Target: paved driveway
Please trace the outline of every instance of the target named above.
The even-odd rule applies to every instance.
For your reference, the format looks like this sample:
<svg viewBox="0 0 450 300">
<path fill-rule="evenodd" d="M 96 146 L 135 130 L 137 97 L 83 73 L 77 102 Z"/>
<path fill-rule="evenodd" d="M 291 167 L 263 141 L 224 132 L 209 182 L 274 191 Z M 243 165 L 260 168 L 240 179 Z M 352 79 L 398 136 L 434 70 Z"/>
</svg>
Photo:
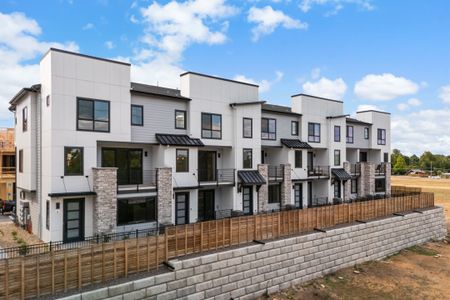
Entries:
<svg viewBox="0 0 450 300">
<path fill-rule="evenodd" d="M 1 215 L 0 213 L 0 223 L 11 222 L 10 215 L 9 213 L 5 213 L 5 215 Z"/>
</svg>

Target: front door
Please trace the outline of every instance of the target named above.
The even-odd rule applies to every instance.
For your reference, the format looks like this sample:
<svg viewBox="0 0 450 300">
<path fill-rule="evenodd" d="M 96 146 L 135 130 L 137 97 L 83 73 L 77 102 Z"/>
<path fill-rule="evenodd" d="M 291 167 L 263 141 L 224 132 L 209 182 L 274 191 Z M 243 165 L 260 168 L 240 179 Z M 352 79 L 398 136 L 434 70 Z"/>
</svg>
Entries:
<svg viewBox="0 0 450 300">
<path fill-rule="evenodd" d="M 253 187 L 251 186 L 244 186 L 242 192 L 243 190 L 243 211 L 244 215 L 252 215 L 253 213 Z"/>
<path fill-rule="evenodd" d="M 72 242 L 84 240 L 84 199 L 64 199 L 64 211 L 63 238 L 64 242 Z"/>
<path fill-rule="evenodd" d="M 360 152 L 360 160 L 358 161 L 363 162 L 367 162 L 367 152 Z"/>
<path fill-rule="evenodd" d="M 185 192 L 181 193 L 176 193 L 175 199 L 176 197 L 175 217 L 176 225 L 188 224 L 189 222 L 189 193 Z"/>
<path fill-rule="evenodd" d="M 210 181 L 215 181 L 216 179 L 216 152 L 214 151 L 199 151 L 198 154 L 198 171 L 199 181 L 205 182 Z"/>
<path fill-rule="evenodd" d="M 198 199 L 198 221 L 202 221 L 213 220 L 215 217 L 215 200 L 214 195 L 215 191 L 213 190 L 199 190 Z"/>
<path fill-rule="evenodd" d="M 312 170 L 313 168 L 313 152 L 308 152 L 307 155 L 307 162 L 308 170 Z"/>
<path fill-rule="evenodd" d="M 312 186 L 312 182 L 308 182 L 308 207 L 312 207 L 313 203 L 313 197 Z"/>
<path fill-rule="evenodd" d="M 300 183 L 298 183 L 294 185 L 294 193 L 295 207 L 298 208 L 302 208 L 303 204 L 302 197 L 303 192 L 302 191 L 302 184 Z"/>
</svg>

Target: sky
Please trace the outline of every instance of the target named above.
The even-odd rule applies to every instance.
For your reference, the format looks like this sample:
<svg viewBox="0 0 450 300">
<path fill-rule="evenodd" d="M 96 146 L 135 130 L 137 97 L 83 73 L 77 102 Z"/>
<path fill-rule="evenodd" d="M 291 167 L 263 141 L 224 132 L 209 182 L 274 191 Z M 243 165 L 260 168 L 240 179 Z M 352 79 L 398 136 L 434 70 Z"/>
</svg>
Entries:
<svg viewBox="0 0 450 300">
<path fill-rule="evenodd" d="M 318 96 L 343 100 L 345 112 L 352 115 L 358 110 L 375 109 L 390 112 L 392 117 L 392 147 L 400 149 L 404 154 L 421 154 L 425 151 L 450 155 L 450 10 L 450 1 L 444 0 L 403 0 L 249 0 L 237 1 L 215 0 L 164 1 L 130 0 L 46 0 L 36 1 L 0 0 L 0 127 L 13 126 L 13 114 L 7 110 L 9 100 L 23 87 L 39 82 L 39 60 L 50 46 L 97 56 L 132 62 L 132 81 L 179 88 L 179 74 L 188 70 L 254 83 L 260 85 L 260 99 L 273 104 L 290 105 L 290 96 L 302 92 Z"/>
</svg>

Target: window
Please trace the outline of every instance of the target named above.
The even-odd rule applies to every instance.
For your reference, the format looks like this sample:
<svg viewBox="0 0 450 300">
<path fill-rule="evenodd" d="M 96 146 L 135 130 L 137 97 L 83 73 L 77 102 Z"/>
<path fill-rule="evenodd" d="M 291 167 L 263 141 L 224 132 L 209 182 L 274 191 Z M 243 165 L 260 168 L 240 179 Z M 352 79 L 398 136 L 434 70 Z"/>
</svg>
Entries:
<svg viewBox="0 0 450 300">
<path fill-rule="evenodd" d="M 380 145 L 386 145 L 386 130 L 384 129 L 377 129 L 377 144 Z"/>
<path fill-rule="evenodd" d="M 389 153 L 384 153 L 384 163 L 388 163 L 389 161 Z"/>
<path fill-rule="evenodd" d="M 82 99 L 77 99 L 77 130 L 82 131 L 90 131 L 105 132 L 109 132 L 110 128 L 110 105 L 109 101 L 98 100 Z"/>
<path fill-rule="evenodd" d="M 122 199 L 118 199 L 117 212 L 117 225 L 123 225 L 148 222 L 156 221 L 156 197 L 146 197 L 144 198 Z"/>
<path fill-rule="evenodd" d="M 186 111 L 180 110 L 175 110 L 175 129 L 186 129 Z"/>
<path fill-rule="evenodd" d="M 46 203 L 46 229 L 49 230 L 50 228 L 50 201 L 47 200 Z"/>
<path fill-rule="evenodd" d="M 308 123 L 308 141 L 311 142 L 320 143 L 320 124 L 318 123 Z"/>
<path fill-rule="evenodd" d="M 385 182 L 386 184 L 385 179 L 386 178 L 376 178 L 375 181 L 375 192 L 379 193 L 380 192 L 384 192 L 386 191 Z"/>
<path fill-rule="evenodd" d="M 243 149 L 243 168 L 246 169 L 251 169 L 252 167 L 252 149 Z"/>
<path fill-rule="evenodd" d="M 302 168 L 302 151 L 300 150 L 296 150 L 295 153 L 295 168 Z"/>
<path fill-rule="evenodd" d="M 262 118 L 261 121 L 261 139 L 266 140 L 276 140 L 276 119 Z"/>
<path fill-rule="evenodd" d="M 26 132 L 28 127 L 28 111 L 27 107 L 24 107 L 22 110 L 22 128 L 23 132 Z"/>
<path fill-rule="evenodd" d="M 23 171 L 23 150 L 19 150 L 19 172 L 22 173 Z"/>
<path fill-rule="evenodd" d="M 339 166 L 341 162 L 339 161 L 341 160 L 340 157 L 340 150 L 334 150 L 334 164 L 335 166 Z"/>
<path fill-rule="evenodd" d="M 143 106 L 139 105 L 131 105 L 131 125 L 138 126 L 142 126 L 144 125 L 143 116 Z"/>
<path fill-rule="evenodd" d="M 364 127 L 364 139 L 369 139 L 369 128 L 368 127 Z"/>
<path fill-rule="evenodd" d="M 341 140 L 341 127 L 339 126 L 334 126 L 334 142 L 340 142 Z"/>
<path fill-rule="evenodd" d="M 291 135 L 298 136 L 299 134 L 299 122 L 297 121 L 291 121 Z"/>
<path fill-rule="evenodd" d="M 357 179 L 351 179 L 351 194 L 357 194 Z"/>
<path fill-rule="evenodd" d="M 250 118 L 243 118 L 243 137 L 246 138 L 252 138 L 252 119 Z"/>
<path fill-rule="evenodd" d="M 334 183 L 334 198 L 341 198 L 341 182 L 340 180 L 336 180 Z"/>
<path fill-rule="evenodd" d="M 274 184 L 276 185 L 269 185 L 268 190 L 268 203 L 281 203 L 281 189 L 279 184 Z"/>
<path fill-rule="evenodd" d="M 346 131 L 346 142 L 349 143 L 354 143 L 354 127 L 352 126 L 347 126 L 346 129 L 347 133 Z"/>
<path fill-rule="evenodd" d="M 222 116 L 218 114 L 202 113 L 202 138 L 211 139 L 221 139 L 222 135 Z"/>
<path fill-rule="evenodd" d="M 79 147 L 65 147 L 64 149 L 65 163 L 65 167 L 64 172 L 65 176 L 79 175 L 83 175 L 83 148 Z"/>
<path fill-rule="evenodd" d="M 189 150 L 187 149 L 176 149 L 176 172 L 188 172 L 189 170 Z"/>
</svg>

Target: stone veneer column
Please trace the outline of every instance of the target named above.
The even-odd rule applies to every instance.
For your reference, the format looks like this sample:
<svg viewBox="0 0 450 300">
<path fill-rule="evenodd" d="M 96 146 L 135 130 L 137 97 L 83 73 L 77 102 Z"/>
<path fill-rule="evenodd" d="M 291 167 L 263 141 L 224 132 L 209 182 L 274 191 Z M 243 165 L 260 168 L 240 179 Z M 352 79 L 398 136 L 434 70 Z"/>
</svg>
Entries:
<svg viewBox="0 0 450 300">
<path fill-rule="evenodd" d="M 166 167 L 162 168 L 157 168 L 157 177 L 158 199 L 158 223 L 165 225 L 173 224 L 172 217 L 173 190 L 172 175 L 172 167 Z"/>
<path fill-rule="evenodd" d="M 386 171 L 386 195 L 389 196 L 391 195 L 391 164 L 389 163 L 385 163 Z"/>
<path fill-rule="evenodd" d="M 351 198 L 351 180 L 347 180 L 344 184 L 344 199 L 345 201 L 349 201 Z M 345 171 L 351 175 L 351 164 L 348 162 L 344 162 L 343 165 Z"/>
<path fill-rule="evenodd" d="M 281 208 L 287 207 L 285 206 L 287 205 L 293 205 L 292 201 L 291 200 L 292 190 L 291 192 L 292 187 L 291 172 L 291 165 L 289 164 L 284 164 L 283 166 L 282 164 L 283 170 L 283 181 L 281 185 Z"/>
<path fill-rule="evenodd" d="M 259 213 L 267 211 L 268 207 L 268 182 L 269 184 L 268 175 L 268 165 L 266 164 L 259 164 L 258 167 L 258 172 L 265 178 L 266 182 L 266 184 L 262 185 L 259 190 L 258 193 L 258 213 Z"/>
<path fill-rule="evenodd" d="M 361 184 L 364 188 L 364 194 L 361 196 L 373 195 L 375 192 L 375 164 L 372 162 L 365 162 L 361 163 L 361 170 L 364 170 L 363 174 L 361 174 Z"/>
<path fill-rule="evenodd" d="M 117 168 L 111 167 L 106 168 L 104 167 L 92 168 L 93 172 L 93 188 L 96 193 L 96 198 L 94 202 L 94 210 L 93 217 L 94 233 L 109 233 L 113 231 L 117 224 Z"/>
</svg>

